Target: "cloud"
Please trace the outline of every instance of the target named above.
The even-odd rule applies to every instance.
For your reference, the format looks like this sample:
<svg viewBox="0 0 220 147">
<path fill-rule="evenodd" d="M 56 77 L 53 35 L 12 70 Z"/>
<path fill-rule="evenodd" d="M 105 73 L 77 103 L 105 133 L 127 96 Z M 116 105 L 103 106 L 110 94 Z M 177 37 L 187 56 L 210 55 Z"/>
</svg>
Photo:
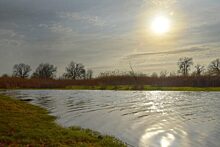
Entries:
<svg viewBox="0 0 220 147">
<path fill-rule="evenodd" d="M 16 47 L 20 46 L 23 42 L 23 40 L 24 36 L 22 35 L 17 34 L 15 31 L 7 29 L 0 29 L 0 47 Z"/>
<path fill-rule="evenodd" d="M 72 29 L 68 27 L 64 27 L 63 25 L 59 24 L 54 24 L 54 25 L 50 27 L 50 30 L 53 32 L 59 32 L 70 33 L 74 31 Z"/>
<path fill-rule="evenodd" d="M 71 20 L 80 21 L 96 26 L 103 26 L 105 25 L 105 21 L 100 18 L 101 17 L 88 15 L 83 15 L 77 12 L 72 12 L 62 13 L 64 12 L 60 13 L 60 17 L 66 19 L 66 18 Z"/>
<path fill-rule="evenodd" d="M 187 49 L 173 50 L 161 52 L 149 52 L 145 53 L 147 52 L 141 53 L 131 54 L 127 56 L 124 58 L 125 60 L 133 58 L 138 58 L 144 56 L 159 55 L 164 55 L 175 54 L 186 53 L 199 52 L 209 50 L 209 48 L 199 47 L 192 47 Z"/>
<path fill-rule="evenodd" d="M 165 7 L 165 8 L 170 6 L 171 5 L 176 3 L 176 0 L 151 0 L 151 1 L 154 6 Z M 147 0 L 143 0 L 145 1 Z"/>
<path fill-rule="evenodd" d="M 35 1 L 25 0 L 0 0 L 0 65 L 1 69 L 0 73 L 10 71 L 14 63 L 22 62 L 26 62 L 34 66 L 43 61 L 49 62 L 58 65 L 59 68 L 64 69 L 67 63 L 72 60 L 83 63 L 87 66 L 94 68 L 96 72 L 117 68 L 122 69 L 129 69 L 128 64 L 128 59 L 132 58 L 131 62 L 137 65 L 137 70 L 149 70 L 149 72 L 156 70 L 151 68 L 165 68 L 164 64 L 168 63 L 170 68 L 176 68 L 176 60 L 181 56 L 192 56 L 196 61 L 208 63 L 210 59 L 219 57 L 219 47 L 220 31 L 219 26 L 220 22 L 219 7 L 219 1 L 215 0 L 211 1 L 201 0 L 188 1 L 166 0 L 127 0 L 123 1 L 113 0 L 61 0 L 39 0 Z M 173 33 L 175 40 L 164 42 L 154 44 L 145 38 L 146 34 L 146 26 L 142 27 L 148 19 L 147 15 L 152 9 L 156 11 L 159 7 L 168 11 L 170 10 L 174 11 L 173 22 L 180 27 L 177 33 Z M 143 45 L 138 46 L 140 41 Z M 138 48 L 136 52 L 132 50 Z"/>
</svg>

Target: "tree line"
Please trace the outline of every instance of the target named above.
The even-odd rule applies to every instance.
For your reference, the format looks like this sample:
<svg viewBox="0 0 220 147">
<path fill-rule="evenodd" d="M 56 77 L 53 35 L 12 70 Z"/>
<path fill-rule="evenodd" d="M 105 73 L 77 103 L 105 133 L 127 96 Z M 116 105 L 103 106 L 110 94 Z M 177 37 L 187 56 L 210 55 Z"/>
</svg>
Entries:
<svg viewBox="0 0 220 147">
<path fill-rule="evenodd" d="M 184 57 L 179 59 L 177 62 L 177 66 L 178 68 L 177 72 L 169 72 L 166 70 L 161 71 L 158 76 L 158 73 L 154 72 L 149 76 L 147 77 L 153 77 L 151 78 L 159 77 L 163 78 L 167 77 L 184 76 L 182 77 L 197 76 L 220 76 L 220 59 L 218 59 L 218 58 L 210 62 L 208 66 L 206 68 L 205 66 L 200 64 L 195 64 L 194 66 L 193 58 L 189 57 Z M 138 77 L 146 77 L 147 75 L 143 73 L 138 73 L 134 71 L 131 65 L 129 63 L 131 71 L 129 72 L 121 72 L 117 70 L 115 71 L 103 72 L 99 74 L 99 77 L 116 76 L 129 75 L 135 78 Z M 189 72 L 192 71 L 191 73 Z"/>
<path fill-rule="evenodd" d="M 22 63 L 18 64 L 15 64 L 13 67 L 13 71 L 12 76 L 25 79 L 23 78 L 30 78 L 49 79 L 53 79 L 56 77 L 57 67 L 51 64 L 47 63 L 42 63 L 38 65 L 38 66 L 32 74 L 32 75 L 30 74 L 32 70 L 30 66 L 30 65 Z M 61 78 L 64 79 L 78 80 L 81 79 L 92 79 L 93 73 L 93 71 L 89 69 L 87 70 L 86 70 L 84 65 L 80 63 L 76 63 L 72 61 L 67 67 L 66 66 L 65 72 Z M 8 75 L 4 75 L 2 76 L 6 76 Z"/>
<path fill-rule="evenodd" d="M 156 72 L 149 76 L 145 74 L 136 72 L 130 64 L 131 71 L 126 72 L 114 71 L 101 73 L 96 77 L 94 78 L 92 70 L 86 69 L 84 65 L 79 63 L 71 62 L 66 66 L 65 71 L 62 77 L 56 78 L 57 67 L 51 64 L 47 63 L 41 63 L 33 72 L 30 66 L 26 64 L 22 63 L 14 65 L 13 72 L 12 76 L 3 75 L 0 79 L 0 88 L 62 88 L 66 88 L 74 86 L 89 86 L 94 87 L 99 86 L 104 89 L 109 85 L 116 87 L 120 85 L 130 85 L 134 87 L 134 89 L 142 89 L 146 85 L 157 86 L 196 87 L 220 87 L 220 60 L 218 59 L 212 60 L 206 68 L 204 65 L 198 64 L 194 64 L 193 59 L 189 57 L 182 57 L 177 62 L 178 71 L 169 73 L 167 70 L 163 71 L 158 75 Z"/>
<path fill-rule="evenodd" d="M 198 64 L 197 63 L 194 67 L 195 69 L 194 72 L 190 75 L 195 76 L 200 76 L 205 74 L 206 75 L 216 76 L 220 76 L 220 60 L 218 59 L 214 59 L 216 60 L 210 61 L 212 62 L 208 65 L 207 70 L 204 65 Z M 189 74 L 190 69 L 191 71 L 191 67 L 194 63 L 193 62 L 193 58 L 185 57 L 184 58 L 180 58 L 177 64 L 178 64 L 178 68 L 179 68 L 178 72 L 184 76 L 188 76 Z"/>
<path fill-rule="evenodd" d="M 159 76 L 156 72 L 152 73 L 151 77 L 167 77 L 167 76 L 173 77 L 178 75 L 183 76 L 204 76 L 202 75 L 209 76 L 220 76 L 220 60 L 219 58 L 214 60 L 210 62 L 208 66 L 206 68 L 204 65 L 198 64 L 194 64 L 193 59 L 194 58 L 188 57 L 179 58 L 179 59 L 177 63 L 178 68 L 177 73 L 173 72 L 172 74 L 172 72 L 168 75 L 168 71 L 161 71 Z M 32 74 L 30 74 L 32 70 L 30 66 L 30 65 L 22 63 L 18 64 L 13 65 L 13 71 L 12 76 L 25 79 L 23 78 L 30 78 L 49 79 L 53 79 L 56 77 L 57 67 L 51 64 L 47 63 L 42 63 L 38 65 L 38 66 Z M 80 63 L 77 63 L 73 61 L 69 63 L 65 69 L 65 73 L 62 75 L 61 79 L 79 80 L 86 79 L 92 79 L 93 77 L 93 72 L 90 68 L 86 70 L 84 65 Z M 107 72 L 100 73 L 98 77 L 117 76 L 125 75 L 129 75 L 135 78 L 135 77 L 142 76 L 146 76 L 145 74 L 137 73 L 136 74 L 130 64 L 131 71 L 127 73 L 126 72 L 120 73 L 119 71 Z M 193 64 L 194 66 L 194 70 L 190 73 L 191 69 L 192 70 Z M 6 76 L 8 75 L 2 75 L 4 76 L 2 77 Z"/>
</svg>

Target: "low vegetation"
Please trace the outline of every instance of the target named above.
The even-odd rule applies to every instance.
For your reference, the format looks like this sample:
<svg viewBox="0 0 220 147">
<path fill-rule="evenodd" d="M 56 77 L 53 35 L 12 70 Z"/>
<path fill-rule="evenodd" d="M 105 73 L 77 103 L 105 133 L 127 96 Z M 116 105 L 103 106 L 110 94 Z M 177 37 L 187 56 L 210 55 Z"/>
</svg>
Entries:
<svg viewBox="0 0 220 147">
<path fill-rule="evenodd" d="M 132 76 L 126 75 L 116 76 L 118 75 L 112 75 L 110 76 L 100 77 L 92 79 L 81 80 L 77 80 L 47 79 L 27 79 L 12 77 L 4 77 L 0 78 L 0 89 L 90 89 L 99 90 L 97 89 L 104 90 L 106 89 L 111 90 L 148 90 L 153 89 L 158 90 L 162 89 L 167 90 L 175 89 L 171 87 L 176 87 L 176 89 L 187 89 L 185 87 L 192 87 L 194 89 L 200 89 L 198 88 L 209 89 L 214 88 L 219 89 L 220 85 L 220 76 L 203 76 L 197 77 L 191 76 L 183 77 L 179 76 L 165 77 L 154 77 L 142 76 L 138 76 L 134 78 Z"/>
<path fill-rule="evenodd" d="M 59 126 L 54 123 L 54 117 L 48 115 L 46 110 L 43 109 L 36 106 L 31 105 L 21 101 L 12 99 L 6 96 L 0 95 L 0 146 L 72 146 L 93 147 L 97 147 L 101 146 L 110 147 L 120 147 L 125 145 L 116 139 L 112 137 L 106 136 L 102 136 L 98 133 L 74 127 L 70 128 L 63 128 Z"/>
<path fill-rule="evenodd" d="M 193 63 L 193 58 L 184 57 L 179 59 L 177 63 L 178 69 L 176 73 L 175 72 L 161 71 L 159 75 L 156 73 L 152 73 L 152 75 L 148 75 L 141 73 L 136 73 L 131 65 L 129 63 L 131 71 L 126 72 L 114 71 L 100 73 L 97 77 L 93 78 L 93 71 L 85 68 L 83 64 L 79 63 L 72 62 L 67 66 L 64 74 L 60 77 L 56 78 L 57 67 L 51 64 L 45 63 L 40 64 L 32 74 L 30 74 L 31 70 L 30 66 L 23 63 L 14 65 L 13 72 L 12 76 L 4 75 L 0 78 L 0 89 L 11 89 L 18 88 L 22 89 L 26 88 L 33 89 L 47 88 L 68 89 L 96 89 L 123 90 L 177 90 L 175 89 L 184 90 L 195 90 L 199 89 L 204 90 L 212 90 L 211 86 L 212 87 L 218 87 L 213 90 L 219 89 L 220 85 L 220 59 L 213 60 L 206 68 L 204 65 L 196 64 L 193 69 L 194 61 Z M 185 87 L 195 87 L 193 88 L 183 88 Z M 146 85 L 150 85 L 146 89 Z"/>
<path fill-rule="evenodd" d="M 75 90 L 136 90 L 153 91 L 220 91 L 220 87 L 167 87 L 151 86 L 147 85 L 141 86 L 123 85 L 111 86 L 113 85 L 110 85 L 106 86 L 73 86 L 67 87 L 64 89 Z"/>
</svg>

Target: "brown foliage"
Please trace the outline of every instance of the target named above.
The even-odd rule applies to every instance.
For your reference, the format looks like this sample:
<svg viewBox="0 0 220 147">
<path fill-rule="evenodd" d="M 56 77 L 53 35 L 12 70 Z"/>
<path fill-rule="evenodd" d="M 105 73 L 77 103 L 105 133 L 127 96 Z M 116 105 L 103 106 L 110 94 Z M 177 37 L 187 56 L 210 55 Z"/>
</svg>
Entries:
<svg viewBox="0 0 220 147">
<path fill-rule="evenodd" d="M 68 86 L 79 85 L 86 85 L 90 86 L 98 84 L 93 82 L 95 81 L 91 80 L 64 80 L 46 79 L 25 79 L 12 77 L 8 77 L 4 78 L 5 77 L 1 78 L 0 79 L 0 88 L 64 88 Z"/>
<path fill-rule="evenodd" d="M 4 77 L 0 78 L 0 88 L 65 88 L 69 86 L 96 86 L 115 85 L 142 85 L 163 86 L 174 86 L 181 87 L 179 86 L 200 87 L 220 87 L 220 76 L 183 76 L 161 77 L 154 77 L 142 76 L 138 76 L 135 78 L 131 76 L 127 75 L 123 75 L 119 76 L 111 76 L 99 77 L 94 79 L 82 80 L 66 80 L 44 79 L 26 79 L 11 77 Z"/>
<path fill-rule="evenodd" d="M 140 76 L 136 77 L 136 82 L 135 79 L 133 77 L 129 76 L 109 76 L 111 77 L 106 77 L 98 78 L 100 84 L 101 83 L 102 83 L 106 85 L 136 85 L 134 84 L 143 85 L 162 86 L 174 86 L 181 87 L 179 86 L 188 87 L 219 87 L 220 85 L 220 76 L 181 76 L 163 77 L 154 77 Z"/>
</svg>

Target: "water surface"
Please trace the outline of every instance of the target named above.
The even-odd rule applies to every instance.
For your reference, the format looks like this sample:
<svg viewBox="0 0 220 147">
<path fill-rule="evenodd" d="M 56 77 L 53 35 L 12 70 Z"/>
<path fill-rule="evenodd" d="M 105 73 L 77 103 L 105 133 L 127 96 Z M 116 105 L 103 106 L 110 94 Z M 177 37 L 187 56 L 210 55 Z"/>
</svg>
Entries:
<svg viewBox="0 0 220 147">
<path fill-rule="evenodd" d="M 197 147 L 205 147 L 209 146 L 214 147 L 220 147 L 220 92 L 193 92 L 137 91 L 85 91 L 77 90 L 73 91 L 69 90 L 15 90 L 13 91 L 6 91 L 2 92 L 20 99 L 25 99 L 30 101 L 30 103 L 43 107 L 49 110 L 50 114 L 57 117 L 57 123 L 65 127 L 74 126 L 79 126 L 98 131 L 104 134 L 112 135 L 122 140 L 131 146 L 150 147 L 166 147 L 170 146 Z"/>
</svg>

